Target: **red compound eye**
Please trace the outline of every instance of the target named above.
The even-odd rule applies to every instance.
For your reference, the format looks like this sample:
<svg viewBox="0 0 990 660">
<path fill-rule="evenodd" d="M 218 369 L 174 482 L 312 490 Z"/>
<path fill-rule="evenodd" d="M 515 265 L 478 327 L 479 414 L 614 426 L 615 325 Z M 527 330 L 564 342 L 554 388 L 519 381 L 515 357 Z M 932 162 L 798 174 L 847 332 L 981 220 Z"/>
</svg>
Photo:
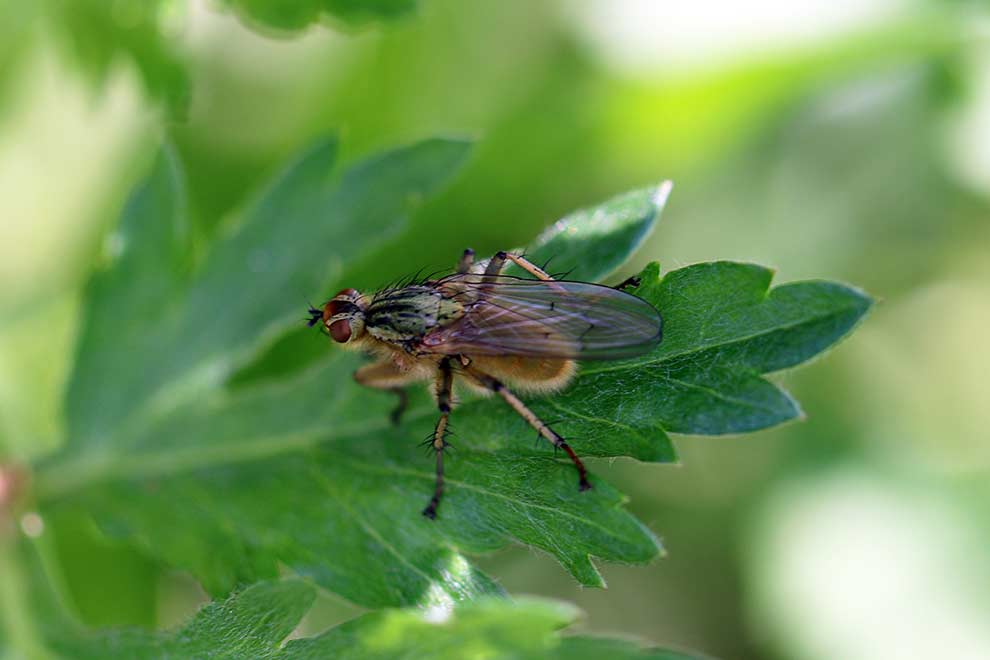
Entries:
<svg viewBox="0 0 990 660">
<path fill-rule="evenodd" d="M 330 324 L 328 329 L 332 338 L 339 343 L 345 343 L 351 338 L 351 329 L 349 321 L 345 319 L 340 319 Z"/>
<path fill-rule="evenodd" d="M 356 307 L 352 299 L 357 297 L 357 291 L 352 288 L 347 288 L 342 290 L 324 306 L 324 322 L 327 322 L 333 316 L 342 312 Z"/>
</svg>

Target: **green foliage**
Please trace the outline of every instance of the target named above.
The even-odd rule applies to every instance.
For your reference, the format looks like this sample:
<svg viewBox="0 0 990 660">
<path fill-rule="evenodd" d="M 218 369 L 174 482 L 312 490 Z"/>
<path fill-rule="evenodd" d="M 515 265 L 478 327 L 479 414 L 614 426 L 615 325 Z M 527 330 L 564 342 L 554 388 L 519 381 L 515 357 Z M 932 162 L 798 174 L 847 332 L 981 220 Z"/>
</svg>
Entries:
<svg viewBox="0 0 990 660">
<path fill-rule="evenodd" d="M 418 3 L 416 0 L 224 0 L 226 4 L 232 6 L 251 23 L 255 23 L 260 26 L 282 30 L 297 30 L 308 26 L 326 17 L 332 17 L 340 20 L 349 25 L 359 25 L 373 20 L 394 18 L 406 15 L 414 11 Z"/>
<path fill-rule="evenodd" d="M 603 584 L 590 558 L 643 563 L 657 556 L 660 546 L 652 533 L 621 508 L 622 494 L 598 479 L 592 492 L 578 492 L 573 468 L 544 445 L 530 446 L 530 429 L 495 400 L 467 400 L 454 414 L 456 452 L 448 463 L 447 495 L 436 523 L 419 516 L 433 480 L 431 460 L 417 451 L 417 441 L 433 428 L 434 406 L 420 391 L 401 428 L 387 425 L 388 395 L 358 388 L 349 377 L 360 359 L 326 348 L 327 355 L 300 373 L 231 391 L 221 388 L 232 372 L 301 318 L 304 292 L 327 291 L 344 267 L 400 227 L 414 203 L 441 185 L 465 158 L 466 144 L 432 139 L 362 161 L 338 177 L 331 175 L 335 144 L 324 142 L 304 153 L 198 263 L 192 263 L 184 225 L 182 176 L 168 151 L 128 205 L 104 267 L 87 288 L 85 320 L 67 398 L 70 436 L 63 452 L 37 471 L 37 494 L 47 506 L 82 507 L 111 534 L 130 539 L 146 552 L 191 572 L 215 595 L 276 574 L 280 564 L 365 607 L 446 604 L 501 590 L 463 557 L 519 541 L 553 554 L 583 585 Z M 657 264 L 644 269 L 637 293 L 659 307 L 665 316 L 665 341 L 650 355 L 622 362 L 590 364 L 563 395 L 532 400 L 536 411 L 553 420 L 581 454 L 667 462 L 675 456 L 667 432 L 728 433 L 767 427 L 798 415 L 796 403 L 759 375 L 793 366 L 820 352 L 845 335 L 870 305 L 865 295 L 840 285 L 807 281 L 768 290 L 770 271 L 749 264 L 717 263 L 685 267 L 661 278 Z M 552 268 L 575 269 L 575 276 L 599 279 L 622 263 L 653 227 L 668 191 L 665 186 L 630 193 L 562 220 L 528 250 L 536 258 L 557 255 Z"/>
<path fill-rule="evenodd" d="M 464 142 L 433 140 L 362 162 L 335 179 L 331 175 L 337 145 L 329 140 L 305 152 L 272 186 L 236 230 L 217 242 L 192 273 L 189 259 L 192 249 L 186 233 L 181 179 L 171 155 L 164 154 L 149 182 L 136 193 L 125 210 L 119 231 L 107 240 L 112 266 L 94 276 L 87 292 L 86 320 L 66 403 L 69 425 L 69 452 L 127 443 L 112 436 L 127 433 L 128 420 L 141 413 L 152 415 L 157 401 L 186 401 L 223 381 L 234 367 L 249 359 L 266 340 L 295 323 L 307 295 L 320 290 L 345 264 L 398 229 L 417 200 L 441 184 L 468 153 Z M 110 371 L 116 383 L 105 380 Z"/>
<path fill-rule="evenodd" d="M 312 603 L 314 596 L 313 589 L 299 581 L 259 583 L 221 602 L 212 603 L 200 610 L 190 622 L 177 631 L 159 633 L 136 629 L 107 629 L 96 631 L 52 630 L 49 638 L 52 649 L 66 658 L 187 658 L 204 657 L 227 658 L 279 658 L 281 644 L 297 625 Z"/>
<path fill-rule="evenodd" d="M 611 432 L 614 437 L 622 427 L 648 429 L 657 424 L 671 432 L 708 435 L 746 432 L 769 427 L 799 416 L 798 404 L 779 388 L 759 376 L 798 365 L 828 348 L 850 331 L 872 304 L 869 298 L 855 289 L 828 282 L 800 282 L 769 289 L 772 271 L 756 265 L 714 261 L 669 272 L 661 281 L 656 264 L 645 269 L 637 294 L 662 309 L 666 331 L 661 345 L 651 354 L 620 363 L 592 365 L 583 370 L 579 382 L 564 395 L 549 402 L 556 410 L 616 427 Z"/>
<path fill-rule="evenodd" d="M 286 640 L 313 602 L 315 589 L 299 580 L 258 583 L 230 597 L 206 606 L 188 623 L 174 632 L 156 633 L 133 629 L 111 629 L 95 632 L 49 630 L 52 649 L 68 658 L 127 658 L 209 657 L 214 658 L 270 658 L 274 660 L 300 660 L 310 658 L 348 658 L 361 659 L 409 657 L 431 659 L 547 657 L 552 658 L 604 657 L 596 653 L 607 652 L 609 658 L 672 659 L 689 656 L 667 651 L 644 649 L 631 642 L 575 636 L 564 638 L 558 632 L 576 619 L 576 609 L 556 602 L 526 599 L 515 602 L 502 599 L 481 599 L 459 606 L 451 611 L 385 610 L 363 615 L 316 637 Z"/>
<path fill-rule="evenodd" d="M 87 74 L 96 84 L 102 85 L 119 63 L 124 62 L 134 67 L 149 96 L 164 101 L 172 116 L 184 116 L 188 107 L 191 84 L 187 61 L 176 38 L 188 28 L 189 10 L 185 3 L 172 0 L 44 0 L 38 3 L 23 3 L 16 0 L 1 0 L 0 6 L 0 94 L 26 44 L 27 27 L 37 19 L 43 19 L 62 45 L 70 62 Z M 345 27 L 359 27 L 375 21 L 395 19 L 413 13 L 418 5 L 416 0 L 223 0 L 249 25 L 261 31 L 297 31 L 330 18 Z"/>
<path fill-rule="evenodd" d="M 175 13 L 174 3 L 157 0 L 57 0 L 43 3 L 45 14 L 56 34 L 70 52 L 70 59 L 88 74 L 98 83 L 103 83 L 114 67 L 122 58 L 135 66 L 149 95 L 165 100 L 173 113 L 182 113 L 187 105 L 190 85 L 185 65 L 174 46 L 163 32 L 163 22 L 181 20 L 178 16 L 168 16 L 169 12 Z"/>
</svg>

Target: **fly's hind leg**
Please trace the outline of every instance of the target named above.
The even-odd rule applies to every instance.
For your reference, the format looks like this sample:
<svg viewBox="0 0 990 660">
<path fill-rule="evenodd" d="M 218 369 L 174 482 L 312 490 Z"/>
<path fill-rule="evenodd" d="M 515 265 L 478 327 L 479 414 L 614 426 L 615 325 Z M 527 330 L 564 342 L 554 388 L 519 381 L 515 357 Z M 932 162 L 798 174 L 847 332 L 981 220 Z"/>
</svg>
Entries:
<svg viewBox="0 0 990 660">
<path fill-rule="evenodd" d="M 355 381 L 364 386 L 394 393 L 399 399 L 397 406 L 390 412 L 390 419 L 394 425 L 398 425 L 407 407 L 408 401 L 408 394 L 405 387 L 420 378 L 417 374 L 402 371 L 391 361 L 384 360 L 363 366 L 355 371 L 354 376 Z"/>
<path fill-rule="evenodd" d="M 470 366 L 466 366 L 465 370 L 468 375 L 485 388 L 499 395 L 504 400 L 544 438 L 550 442 L 554 447 L 562 450 L 568 455 L 578 472 L 579 478 L 579 490 L 583 491 L 592 488 L 588 478 L 587 471 L 583 463 L 566 441 L 547 424 L 545 423 L 520 400 L 516 395 L 497 379 Z"/>
<path fill-rule="evenodd" d="M 497 278 L 507 261 L 511 261 L 531 274 L 540 280 L 550 282 L 556 281 L 547 272 L 521 255 L 500 251 L 493 256 L 489 262 L 484 274 L 483 281 L 488 284 L 493 284 Z M 550 286 L 563 292 L 565 288 L 560 285 L 555 285 L 551 284 Z"/>
<path fill-rule="evenodd" d="M 503 251 L 500 251 L 493 256 L 489 262 L 485 272 L 485 276 L 496 276 L 500 274 L 507 260 L 511 261 L 531 274 L 541 280 L 548 281 L 553 281 L 553 278 L 541 268 L 530 261 L 523 256 Z"/>
<path fill-rule="evenodd" d="M 436 384 L 436 391 L 437 403 L 440 414 L 432 438 L 432 444 L 436 457 L 436 472 L 435 491 L 426 508 L 422 511 L 423 515 L 431 519 L 435 519 L 438 506 L 443 494 L 443 452 L 447 446 L 446 437 L 448 430 L 448 422 L 451 409 L 451 394 L 453 377 L 450 357 L 440 361 Z"/>
</svg>

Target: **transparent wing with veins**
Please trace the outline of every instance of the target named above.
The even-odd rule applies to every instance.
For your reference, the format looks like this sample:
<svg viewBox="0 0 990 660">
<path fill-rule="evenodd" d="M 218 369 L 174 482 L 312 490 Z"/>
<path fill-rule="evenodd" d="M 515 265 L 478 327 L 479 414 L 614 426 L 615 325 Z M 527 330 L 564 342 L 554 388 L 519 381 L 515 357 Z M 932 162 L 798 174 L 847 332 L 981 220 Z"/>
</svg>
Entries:
<svg viewBox="0 0 990 660">
<path fill-rule="evenodd" d="M 433 283 L 445 296 L 461 301 L 465 307 L 465 314 L 453 324 L 435 328 L 424 337 L 420 349 L 431 353 L 498 356 L 551 357 L 585 360 L 607 360 L 636 356 L 652 350 L 660 342 L 662 320 L 657 310 L 649 303 L 633 295 L 605 286 L 583 282 L 530 280 L 501 275 L 454 274 Z"/>
</svg>

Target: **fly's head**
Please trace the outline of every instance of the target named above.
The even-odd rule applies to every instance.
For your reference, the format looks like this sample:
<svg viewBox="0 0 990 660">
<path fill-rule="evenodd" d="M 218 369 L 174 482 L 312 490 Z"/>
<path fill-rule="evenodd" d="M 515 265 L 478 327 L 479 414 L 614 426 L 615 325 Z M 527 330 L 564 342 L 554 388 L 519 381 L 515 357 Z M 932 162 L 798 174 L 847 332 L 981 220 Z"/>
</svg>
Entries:
<svg viewBox="0 0 990 660">
<path fill-rule="evenodd" d="M 345 344 L 361 337 L 365 332 L 365 311 L 367 307 L 367 299 L 354 289 L 348 288 L 342 290 L 324 305 L 322 310 L 310 307 L 308 324 L 311 328 L 320 322 L 333 340 Z"/>
</svg>

